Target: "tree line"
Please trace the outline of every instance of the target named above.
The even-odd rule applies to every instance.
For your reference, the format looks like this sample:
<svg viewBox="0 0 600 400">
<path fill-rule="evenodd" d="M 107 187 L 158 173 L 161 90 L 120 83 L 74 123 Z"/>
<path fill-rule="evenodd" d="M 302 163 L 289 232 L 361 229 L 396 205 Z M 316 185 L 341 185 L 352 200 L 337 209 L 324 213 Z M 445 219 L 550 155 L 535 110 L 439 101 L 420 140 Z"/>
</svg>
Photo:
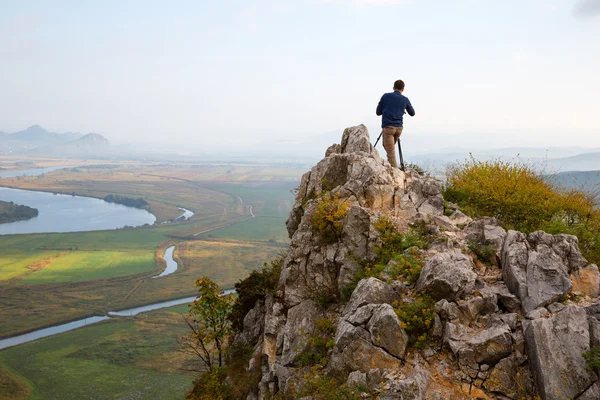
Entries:
<svg viewBox="0 0 600 400">
<path fill-rule="evenodd" d="M 138 208 L 144 208 L 148 206 L 148 202 L 142 198 L 131 198 L 123 196 L 117 195 L 109 194 L 102 199 L 108 202 L 115 203 L 131 207 Z"/>
<path fill-rule="evenodd" d="M 34 218 L 34 217 L 38 216 L 38 210 L 24 205 L 19 205 L 12 202 L 8 202 L 0 201 L 0 223 L 5 223 Z"/>
</svg>

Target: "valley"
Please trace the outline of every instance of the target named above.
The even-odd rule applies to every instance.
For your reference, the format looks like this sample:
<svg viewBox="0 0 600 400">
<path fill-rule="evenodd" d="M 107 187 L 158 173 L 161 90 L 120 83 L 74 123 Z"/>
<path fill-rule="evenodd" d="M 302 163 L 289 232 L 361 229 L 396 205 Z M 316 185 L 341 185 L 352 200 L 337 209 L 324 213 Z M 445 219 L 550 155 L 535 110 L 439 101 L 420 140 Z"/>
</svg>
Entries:
<svg viewBox="0 0 600 400">
<path fill-rule="evenodd" d="M 80 163 L 76 160 L 68 160 L 74 167 L 59 169 L 37 176 L 22 176 L 0 179 L 0 185 L 13 188 L 100 198 L 112 195 L 145 200 L 158 221 L 152 225 L 99 231 L 10 235 L 0 235 L 0 337 L 7 337 L 91 316 L 102 316 L 111 311 L 195 295 L 194 281 L 205 275 L 226 289 L 285 250 L 288 242 L 285 220 L 293 202 L 292 191 L 304 170 L 263 166 L 252 166 L 131 163 Z M 152 360 L 178 358 L 177 366 L 193 362 L 193 357 L 182 363 L 176 338 L 186 331 L 180 316 L 170 311 L 158 310 L 133 317 L 121 317 L 0 351 L 0 382 L 10 382 L 0 388 L 10 387 L 30 398 L 50 399 L 63 382 L 44 373 L 55 362 L 62 365 L 61 375 L 68 376 L 85 364 L 90 374 L 110 381 L 112 373 L 123 377 L 123 381 L 103 390 L 107 394 L 93 398 L 112 398 L 119 393 L 128 398 L 144 398 L 146 392 L 137 390 L 157 371 L 165 371 L 164 364 Z M 176 376 L 160 386 L 167 392 L 178 393 L 174 398 L 180 398 L 193 377 L 188 372 L 172 371 Z M 173 257 L 179 265 L 175 273 L 153 279 L 165 269 L 164 251 L 174 245 Z M 55 160 L 34 160 L 26 168 L 31 169 L 57 166 Z M 180 208 L 193 211 L 191 219 L 167 222 L 182 215 Z M 28 349 L 45 360 L 33 362 Z M 73 399 L 85 385 L 82 379 L 80 389 L 73 388 Z M 139 343 L 140 332 L 145 332 L 144 341 Z M 152 325 L 154 315 L 162 322 Z M 77 347 L 67 337 L 76 337 Z M 183 305 L 176 308 L 181 312 L 187 308 Z"/>
</svg>

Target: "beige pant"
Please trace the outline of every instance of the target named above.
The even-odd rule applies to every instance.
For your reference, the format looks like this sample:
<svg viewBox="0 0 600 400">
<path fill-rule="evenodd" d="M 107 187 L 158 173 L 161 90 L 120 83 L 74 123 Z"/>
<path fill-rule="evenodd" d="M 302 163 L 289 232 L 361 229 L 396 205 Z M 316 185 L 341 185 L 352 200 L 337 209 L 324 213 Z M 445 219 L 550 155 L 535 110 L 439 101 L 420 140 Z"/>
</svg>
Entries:
<svg viewBox="0 0 600 400">
<path fill-rule="evenodd" d="M 390 164 L 394 167 L 398 167 L 396 159 L 395 145 L 401 135 L 403 127 L 395 127 L 389 126 L 382 129 L 383 143 L 384 148 L 387 153 L 387 158 Z"/>
</svg>

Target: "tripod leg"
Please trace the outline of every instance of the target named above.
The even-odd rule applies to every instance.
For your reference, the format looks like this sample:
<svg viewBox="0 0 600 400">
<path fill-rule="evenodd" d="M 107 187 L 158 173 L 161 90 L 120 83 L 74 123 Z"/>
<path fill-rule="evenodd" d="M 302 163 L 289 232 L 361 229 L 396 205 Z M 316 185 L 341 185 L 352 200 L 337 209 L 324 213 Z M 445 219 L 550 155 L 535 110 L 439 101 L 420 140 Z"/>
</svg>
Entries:
<svg viewBox="0 0 600 400">
<path fill-rule="evenodd" d="M 401 148 L 400 139 L 398 139 L 398 145 L 399 155 L 401 170 L 404 171 L 405 171 L 405 167 L 403 157 Z"/>
</svg>

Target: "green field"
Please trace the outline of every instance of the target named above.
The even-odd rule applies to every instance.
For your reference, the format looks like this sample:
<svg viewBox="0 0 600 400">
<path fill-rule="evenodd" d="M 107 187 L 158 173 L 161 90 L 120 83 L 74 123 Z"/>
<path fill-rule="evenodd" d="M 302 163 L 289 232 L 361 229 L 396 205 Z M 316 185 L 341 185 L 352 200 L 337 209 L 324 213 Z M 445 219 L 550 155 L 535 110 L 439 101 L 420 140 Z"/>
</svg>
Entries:
<svg viewBox="0 0 600 400">
<path fill-rule="evenodd" d="M 21 284 L 37 284 L 67 282 L 72 282 L 128 275 L 152 270 L 156 267 L 154 252 L 128 251 L 76 251 L 59 255 L 38 271 L 34 271 L 21 280 Z"/>
<path fill-rule="evenodd" d="M 3 375 L 6 382 L 12 381 L 12 385 L 0 386 L 0 400 L 21 393 L 31 392 L 30 399 L 81 399 L 85 398 L 102 399 L 181 399 L 193 380 L 194 374 L 184 370 L 196 366 L 195 358 L 182 352 L 178 339 L 188 333 L 179 314 L 188 308 L 184 305 L 142 314 L 133 318 L 120 318 L 103 322 L 90 326 L 0 351 L 0 383 Z"/>
</svg>

